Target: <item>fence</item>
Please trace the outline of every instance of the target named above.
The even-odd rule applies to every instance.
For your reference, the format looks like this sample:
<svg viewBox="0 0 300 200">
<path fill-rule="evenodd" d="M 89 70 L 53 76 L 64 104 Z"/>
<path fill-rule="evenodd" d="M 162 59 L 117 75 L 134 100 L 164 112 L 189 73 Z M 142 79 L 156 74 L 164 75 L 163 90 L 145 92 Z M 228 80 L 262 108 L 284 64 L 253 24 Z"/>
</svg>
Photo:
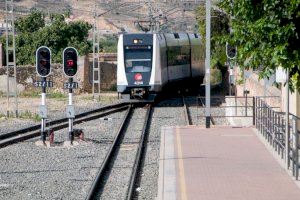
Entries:
<svg viewBox="0 0 300 200">
<path fill-rule="evenodd" d="M 246 125 L 254 125 L 255 121 L 255 100 L 257 97 L 250 96 L 244 95 L 246 96 L 212 96 L 211 99 L 211 110 L 211 119 L 216 120 L 219 118 L 224 118 L 228 120 L 229 121 L 231 121 L 230 124 L 241 125 L 241 126 Z M 205 96 L 199 96 L 198 99 L 198 106 L 199 104 L 202 109 L 205 107 Z M 204 112 L 202 111 L 202 113 L 197 117 L 201 118 L 205 118 L 206 117 Z M 277 96 L 271 96 L 273 97 L 268 96 L 270 97 L 263 97 L 266 98 L 277 98 Z M 278 106 L 273 106 L 272 108 L 276 109 L 281 108 Z M 244 122 L 238 122 L 236 121 L 241 121 L 242 117 Z"/>
<path fill-rule="evenodd" d="M 286 131 L 286 119 L 284 113 L 275 111 L 269 106 L 267 104 L 262 98 L 258 97 L 255 100 L 255 125 L 256 127 L 262 135 L 269 143 L 274 149 L 281 157 L 281 158 L 286 160 L 288 170 L 292 164 L 292 169 L 293 175 L 298 181 L 299 173 L 299 139 L 298 122 L 300 119 L 296 116 L 289 114 L 289 129 L 290 130 Z"/>
</svg>

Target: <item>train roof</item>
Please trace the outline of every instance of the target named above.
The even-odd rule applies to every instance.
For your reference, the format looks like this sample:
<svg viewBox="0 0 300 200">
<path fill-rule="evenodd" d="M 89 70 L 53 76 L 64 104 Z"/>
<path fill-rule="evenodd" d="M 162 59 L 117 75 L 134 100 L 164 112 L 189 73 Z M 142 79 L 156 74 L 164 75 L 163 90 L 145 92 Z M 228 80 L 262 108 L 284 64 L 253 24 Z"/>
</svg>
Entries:
<svg viewBox="0 0 300 200">
<path fill-rule="evenodd" d="M 138 39 L 143 39 L 150 38 L 152 39 L 154 35 L 157 35 L 162 41 L 164 37 L 168 46 L 178 46 L 189 45 L 189 40 L 191 41 L 191 45 L 197 45 L 201 44 L 201 37 L 199 34 L 195 33 L 126 33 L 122 35 L 124 35 L 124 38 L 128 38 L 133 39 L 133 38 Z"/>
</svg>

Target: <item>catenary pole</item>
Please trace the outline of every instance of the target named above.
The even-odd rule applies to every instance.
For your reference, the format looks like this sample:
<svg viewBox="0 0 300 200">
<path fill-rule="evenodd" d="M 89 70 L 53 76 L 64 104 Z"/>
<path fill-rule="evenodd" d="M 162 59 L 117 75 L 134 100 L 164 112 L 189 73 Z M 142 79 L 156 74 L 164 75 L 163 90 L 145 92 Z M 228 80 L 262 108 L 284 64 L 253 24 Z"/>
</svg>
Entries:
<svg viewBox="0 0 300 200">
<path fill-rule="evenodd" d="M 210 110 L 210 105 L 211 101 L 210 92 L 210 54 L 211 36 L 211 2 L 210 0 L 206 0 L 206 49 L 205 68 L 205 96 L 206 98 L 205 103 L 206 107 L 205 108 L 206 124 L 206 128 L 210 128 L 210 115 L 211 117 Z"/>
</svg>

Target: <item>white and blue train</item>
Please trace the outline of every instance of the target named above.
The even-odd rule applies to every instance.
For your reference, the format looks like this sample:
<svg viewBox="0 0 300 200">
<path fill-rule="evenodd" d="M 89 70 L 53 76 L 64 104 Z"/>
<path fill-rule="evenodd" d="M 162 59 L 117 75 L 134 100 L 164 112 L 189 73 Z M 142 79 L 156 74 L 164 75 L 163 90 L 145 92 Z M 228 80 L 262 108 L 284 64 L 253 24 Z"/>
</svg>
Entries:
<svg viewBox="0 0 300 200">
<path fill-rule="evenodd" d="M 163 87 L 167 84 L 185 80 L 202 80 L 205 73 L 205 53 L 203 43 L 199 35 L 197 34 L 180 33 L 168 34 L 124 34 L 120 35 L 118 43 L 118 55 L 117 78 L 117 91 L 128 98 L 146 98 L 150 94 L 161 92 Z"/>
</svg>

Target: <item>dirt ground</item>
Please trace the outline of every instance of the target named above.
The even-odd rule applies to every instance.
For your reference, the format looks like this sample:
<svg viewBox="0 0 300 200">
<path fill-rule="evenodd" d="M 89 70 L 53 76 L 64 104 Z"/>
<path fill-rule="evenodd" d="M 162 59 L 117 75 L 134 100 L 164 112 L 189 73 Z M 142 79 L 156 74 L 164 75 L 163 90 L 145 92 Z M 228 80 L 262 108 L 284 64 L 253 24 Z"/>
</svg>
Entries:
<svg viewBox="0 0 300 200">
<path fill-rule="evenodd" d="M 38 113 L 39 113 L 39 107 L 41 104 L 41 99 L 40 95 L 33 97 L 18 97 L 18 110 L 19 116 L 17 119 L 14 115 L 15 111 L 15 101 L 14 97 L 10 97 L 10 104 L 9 108 L 11 117 L 10 115 L 9 119 L 6 115 L 7 113 L 7 98 L 2 96 L 0 99 L 0 127 L 11 126 L 12 124 L 16 124 L 20 123 L 29 125 L 38 123 L 40 120 Z M 110 92 L 106 93 L 102 93 L 99 100 L 98 98 L 94 99 L 92 94 L 88 94 L 74 95 L 73 102 L 75 109 L 75 114 L 79 113 L 106 105 L 118 102 L 118 97 L 116 92 Z M 68 104 L 68 94 L 61 94 L 59 95 L 47 97 L 46 102 L 48 110 L 48 116 L 49 120 L 65 117 L 65 111 Z"/>
</svg>

